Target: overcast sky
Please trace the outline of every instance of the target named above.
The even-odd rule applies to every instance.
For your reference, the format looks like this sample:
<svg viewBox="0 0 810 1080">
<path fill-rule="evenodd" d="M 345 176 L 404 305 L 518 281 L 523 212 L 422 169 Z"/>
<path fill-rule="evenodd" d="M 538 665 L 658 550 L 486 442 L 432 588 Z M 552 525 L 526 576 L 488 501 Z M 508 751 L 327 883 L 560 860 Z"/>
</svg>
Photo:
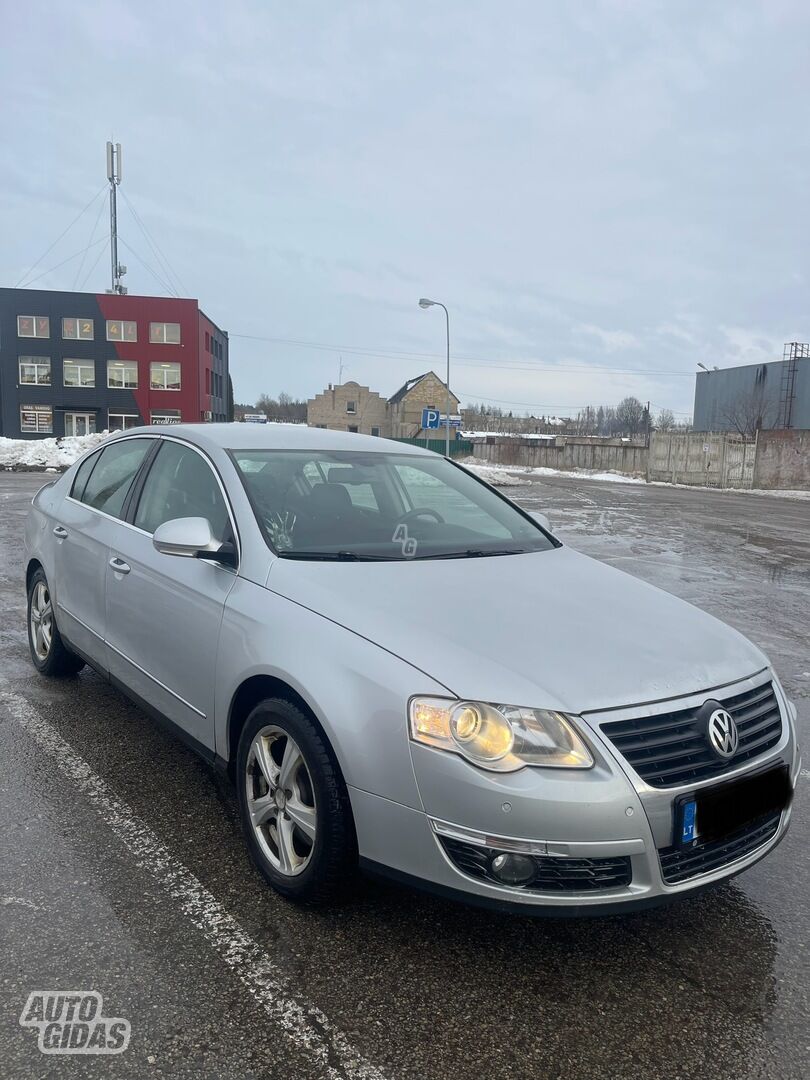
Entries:
<svg viewBox="0 0 810 1080">
<path fill-rule="evenodd" d="M 310 396 L 338 377 L 340 352 L 349 377 L 389 395 L 407 378 L 443 363 L 443 313 L 416 307 L 419 296 L 440 298 L 451 309 L 453 387 L 463 400 L 491 400 L 520 411 L 568 413 L 587 403 L 613 404 L 627 392 L 682 413 L 691 412 L 696 361 L 722 366 L 775 359 L 788 339 L 808 341 L 808 218 L 810 6 L 800 0 L 529 2 L 347 2 L 80 0 L 43 3 L 0 0 L 0 163 L 0 284 L 13 286 L 105 183 L 104 145 L 111 135 L 125 147 L 123 191 L 170 263 L 182 295 L 194 297 L 229 334 L 236 400 L 252 403 L 260 392 Z M 103 242 L 34 281 L 33 288 L 109 288 L 109 258 Z M 137 258 L 166 276 L 124 201 L 120 228 L 131 293 L 167 292 Z M 82 249 L 108 227 L 100 198 L 29 276 L 34 277 Z"/>
</svg>

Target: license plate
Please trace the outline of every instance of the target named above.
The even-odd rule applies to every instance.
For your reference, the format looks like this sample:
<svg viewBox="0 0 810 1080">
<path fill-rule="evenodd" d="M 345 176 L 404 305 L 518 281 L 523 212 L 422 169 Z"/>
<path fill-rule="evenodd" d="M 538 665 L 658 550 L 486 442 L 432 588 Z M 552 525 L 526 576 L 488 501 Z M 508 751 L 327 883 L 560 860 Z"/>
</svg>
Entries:
<svg viewBox="0 0 810 1080">
<path fill-rule="evenodd" d="M 757 819 L 783 810 L 789 805 L 792 794 L 788 766 L 781 766 L 688 795 L 679 797 L 675 805 L 675 842 L 682 845 L 691 843 L 699 838 L 705 842 L 720 840 Z"/>
</svg>

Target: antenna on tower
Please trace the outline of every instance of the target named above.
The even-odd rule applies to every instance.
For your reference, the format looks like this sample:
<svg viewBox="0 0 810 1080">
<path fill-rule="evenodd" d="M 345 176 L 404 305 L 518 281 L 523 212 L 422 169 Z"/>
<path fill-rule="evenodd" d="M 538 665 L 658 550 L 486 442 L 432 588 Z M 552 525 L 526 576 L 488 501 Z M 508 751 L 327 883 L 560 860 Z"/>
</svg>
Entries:
<svg viewBox="0 0 810 1080">
<path fill-rule="evenodd" d="M 107 292 L 124 295 L 129 291 L 121 283 L 121 279 L 127 271 L 126 267 L 118 262 L 117 206 L 117 186 L 121 183 L 122 175 L 122 155 L 121 144 L 108 141 L 106 145 L 107 165 L 107 177 L 110 184 L 110 233 L 111 255 L 111 289 Z"/>
</svg>

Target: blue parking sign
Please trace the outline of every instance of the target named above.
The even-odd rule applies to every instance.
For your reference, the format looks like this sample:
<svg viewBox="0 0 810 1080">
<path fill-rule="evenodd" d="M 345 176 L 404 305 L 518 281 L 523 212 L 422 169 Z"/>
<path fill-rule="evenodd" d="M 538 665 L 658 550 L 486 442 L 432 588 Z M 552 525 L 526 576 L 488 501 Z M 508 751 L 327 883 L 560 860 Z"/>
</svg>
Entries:
<svg viewBox="0 0 810 1080">
<path fill-rule="evenodd" d="M 439 410 L 435 409 L 426 408 L 422 410 L 422 416 L 421 427 L 424 429 L 437 429 L 440 425 L 441 414 Z"/>
</svg>

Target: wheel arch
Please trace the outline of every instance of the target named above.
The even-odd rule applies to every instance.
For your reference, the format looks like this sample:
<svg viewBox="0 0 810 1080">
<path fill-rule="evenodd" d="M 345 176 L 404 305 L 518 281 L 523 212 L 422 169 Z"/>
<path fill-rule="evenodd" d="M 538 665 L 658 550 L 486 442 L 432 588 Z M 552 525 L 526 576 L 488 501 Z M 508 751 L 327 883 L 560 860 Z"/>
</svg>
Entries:
<svg viewBox="0 0 810 1080">
<path fill-rule="evenodd" d="M 336 764 L 340 769 L 340 764 L 330 737 L 310 703 L 292 686 L 279 677 L 262 673 L 251 675 L 242 682 L 233 695 L 228 712 L 226 732 L 227 767 L 229 774 L 233 778 L 239 739 L 245 723 L 252 709 L 262 700 L 273 697 L 283 699 L 294 705 L 307 714 L 319 730 Z"/>
<path fill-rule="evenodd" d="M 44 568 L 40 560 L 35 557 L 31 557 L 28 562 L 25 576 L 26 594 L 30 588 L 32 577 L 38 569 L 43 569 L 44 573 Z"/>
</svg>

